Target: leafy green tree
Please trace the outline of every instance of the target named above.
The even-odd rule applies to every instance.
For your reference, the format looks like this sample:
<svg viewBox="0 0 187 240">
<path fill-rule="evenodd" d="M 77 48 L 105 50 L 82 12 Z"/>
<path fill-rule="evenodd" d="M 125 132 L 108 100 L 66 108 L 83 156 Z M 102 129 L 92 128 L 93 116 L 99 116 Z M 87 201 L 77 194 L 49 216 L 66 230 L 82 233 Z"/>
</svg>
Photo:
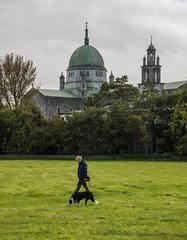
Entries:
<svg viewBox="0 0 187 240">
<path fill-rule="evenodd" d="M 79 113 L 75 113 L 71 116 L 70 116 L 65 124 L 65 131 L 62 133 L 63 137 L 64 144 L 65 150 L 64 148 L 65 153 L 72 154 L 78 153 L 85 154 L 101 154 L 105 153 L 106 149 L 106 140 L 107 136 L 106 127 L 106 110 L 101 108 L 91 107 L 93 108 L 86 108 L 85 112 Z"/>
<path fill-rule="evenodd" d="M 173 92 L 169 93 L 165 93 L 161 96 L 159 98 L 156 106 L 155 113 L 154 129 L 154 133 L 156 140 L 156 147 L 157 152 L 173 152 L 174 150 L 174 143 L 172 135 L 170 131 L 170 127 L 171 117 L 178 100 L 179 100 L 181 93 L 179 92 Z"/>
<path fill-rule="evenodd" d="M 35 127 L 43 125 L 45 121 L 41 115 L 40 111 L 33 105 L 23 105 L 18 108 L 13 110 L 7 109 L 0 111 L 0 127 L 1 139 L 0 146 L 1 152 L 16 153 L 29 153 L 29 136 Z"/>
<path fill-rule="evenodd" d="M 111 153 L 130 153 L 145 152 L 145 147 L 148 140 L 148 136 L 145 125 L 144 124 L 141 117 L 137 114 L 133 113 L 133 111 L 129 108 L 127 104 L 123 103 L 115 102 L 111 107 L 108 115 L 109 131 L 110 129 L 109 137 L 108 141 L 110 142 L 110 148 Z"/>
<path fill-rule="evenodd" d="M 62 134 L 64 130 L 64 122 L 61 118 L 57 117 L 55 117 L 45 122 L 44 126 L 39 126 L 35 128 L 30 132 L 29 139 L 29 144 L 30 152 L 34 153 L 35 154 L 52 154 L 63 153 L 63 143 Z"/>
<path fill-rule="evenodd" d="M 182 154 L 186 155 L 187 153 L 187 90 L 186 90 L 184 91 L 183 91 L 177 105 L 175 106 L 174 111 L 172 115 L 170 127 L 172 133 L 175 140 L 176 145 L 175 146 L 176 151 L 180 154 Z"/>
<path fill-rule="evenodd" d="M 155 124 L 155 120 L 157 116 L 156 111 L 158 103 L 160 97 L 154 88 L 152 88 L 149 86 L 147 86 L 146 90 L 142 93 L 140 95 L 134 103 L 133 107 L 133 111 L 140 116 L 141 116 L 143 122 L 146 127 L 147 131 L 149 135 L 149 142 L 147 148 L 147 152 L 148 152 L 152 153 L 156 151 L 156 147 L 155 142 L 156 138 L 154 130 Z"/>
<path fill-rule="evenodd" d="M 137 87 L 135 87 L 132 85 L 127 83 L 128 81 L 128 77 L 125 75 L 120 78 L 118 78 L 111 84 L 107 83 L 103 83 L 103 84 L 99 93 L 95 94 L 94 96 L 89 98 L 87 102 L 87 106 L 110 106 L 113 102 L 114 101 L 124 101 L 130 103 L 128 104 L 132 104 L 139 95 L 139 91 Z"/>
</svg>

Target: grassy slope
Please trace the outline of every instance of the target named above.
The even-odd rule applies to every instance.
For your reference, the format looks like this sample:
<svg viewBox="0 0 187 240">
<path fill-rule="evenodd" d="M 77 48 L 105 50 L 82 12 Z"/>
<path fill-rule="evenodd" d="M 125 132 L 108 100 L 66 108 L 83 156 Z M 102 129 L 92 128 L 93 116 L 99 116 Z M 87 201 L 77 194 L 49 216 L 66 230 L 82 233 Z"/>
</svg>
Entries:
<svg viewBox="0 0 187 240">
<path fill-rule="evenodd" d="M 94 206 L 90 201 L 86 207 L 81 202 L 80 206 L 67 207 L 67 200 L 75 187 L 77 166 L 76 162 L 70 161 L 0 161 L 0 239 L 5 240 L 36 240 L 40 239 L 44 240 L 75 239 L 127 239 L 131 240 L 160 239 L 168 240 L 187 239 L 187 163 L 183 162 L 125 162 L 120 161 L 100 162 L 88 162 L 89 166 L 89 174 L 91 177 L 90 188 L 95 194 L 95 198 L 100 201 L 100 205 Z"/>
</svg>

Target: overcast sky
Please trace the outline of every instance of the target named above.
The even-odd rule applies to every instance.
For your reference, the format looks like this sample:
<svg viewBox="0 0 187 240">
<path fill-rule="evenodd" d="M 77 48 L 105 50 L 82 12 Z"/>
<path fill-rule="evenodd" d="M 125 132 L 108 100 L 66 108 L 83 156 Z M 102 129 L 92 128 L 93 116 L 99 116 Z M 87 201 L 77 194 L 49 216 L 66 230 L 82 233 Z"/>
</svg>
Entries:
<svg viewBox="0 0 187 240">
<path fill-rule="evenodd" d="M 84 38 L 85 21 L 88 21 L 89 34 L 90 44 L 98 49 L 103 58 L 109 74 L 112 69 L 115 76 L 119 77 L 125 74 L 129 76 L 129 83 L 136 84 L 141 81 L 141 70 L 142 58 L 146 54 L 146 50 L 150 43 L 150 36 L 153 35 L 153 43 L 156 48 L 159 55 L 162 68 L 162 81 L 164 82 L 185 80 L 187 76 L 187 0 L 93 0 L 0 0 L 0 56 L 2 57 L 7 53 L 12 53 L 22 55 L 27 59 L 32 59 L 37 69 L 37 77 L 36 81 L 41 84 L 41 88 L 48 88 L 57 89 L 59 86 L 59 76 L 62 70 L 66 72 L 69 60 L 71 55 L 75 49 L 83 44 Z"/>
</svg>

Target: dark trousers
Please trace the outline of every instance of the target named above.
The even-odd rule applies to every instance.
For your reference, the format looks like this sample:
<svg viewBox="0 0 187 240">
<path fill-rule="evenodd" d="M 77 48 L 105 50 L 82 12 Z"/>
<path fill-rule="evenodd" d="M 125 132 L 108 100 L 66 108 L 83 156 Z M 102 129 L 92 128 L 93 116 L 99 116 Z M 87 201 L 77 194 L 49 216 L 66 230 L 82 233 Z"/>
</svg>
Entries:
<svg viewBox="0 0 187 240">
<path fill-rule="evenodd" d="M 89 191 L 88 187 L 86 182 L 84 181 L 79 180 L 77 184 L 77 187 L 74 193 L 76 193 L 80 190 L 81 186 L 83 186 L 87 192 L 88 191 Z"/>
</svg>

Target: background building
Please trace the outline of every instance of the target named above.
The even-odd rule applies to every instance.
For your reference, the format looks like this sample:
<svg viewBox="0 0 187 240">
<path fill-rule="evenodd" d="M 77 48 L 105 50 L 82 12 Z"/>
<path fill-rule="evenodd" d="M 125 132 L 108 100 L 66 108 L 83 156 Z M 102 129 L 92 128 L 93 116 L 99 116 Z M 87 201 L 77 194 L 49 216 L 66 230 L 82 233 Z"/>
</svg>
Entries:
<svg viewBox="0 0 187 240">
<path fill-rule="evenodd" d="M 33 96 L 33 99 L 36 105 L 40 108 L 42 113 L 44 117 L 49 118 L 58 115 L 64 117 L 69 114 L 76 111 L 82 111 L 84 108 L 86 98 L 87 98 L 93 94 L 99 92 L 102 84 L 107 81 L 107 71 L 105 67 L 103 59 L 101 55 L 97 49 L 89 44 L 88 29 L 86 24 L 84 44 L 75 50 L 70 58 L 66 78 L 66 80 L 64 76 L 63 71 L 60 77 L 60 81 L 59 90 L 43 89 L 37 90 Z"/>
</svg>

